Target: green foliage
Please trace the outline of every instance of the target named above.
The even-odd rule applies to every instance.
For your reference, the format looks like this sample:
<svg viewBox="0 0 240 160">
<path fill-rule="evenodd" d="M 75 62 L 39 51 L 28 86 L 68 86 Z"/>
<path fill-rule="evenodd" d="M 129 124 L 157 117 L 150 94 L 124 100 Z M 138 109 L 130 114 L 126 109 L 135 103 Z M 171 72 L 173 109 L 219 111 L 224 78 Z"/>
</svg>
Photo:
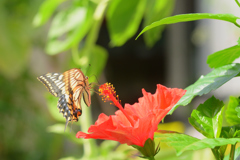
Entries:
<svg viewBox="0 0 240 160">
<path fill-rule="evenodd" d="M 45 0 L 39 10 L 34 19 L 33 24 L 36 26 L 40 26 L 49 21 L 51 16 L 53 16 L 53 20 L 48 35 L 48 40 L 46 50 L 49 55 L 54 55 L 70 49 L 82 42 L 84 37 L 86 38 L 86 43 L 90 43 L 92 45 L 84 44 L 91 48 L 95 44 L 103 17 L 104 17 L 106 13 L 107 24 L 111 40 L 111 46 L 120 46 L 135 35 L 143 18 L 144 18 L 144 25 L 148 25 L 154 21 L 167 16 L 171 15 L 175 1 L 170 2 L 166 0 L 159 1 L 155 0 L 148 1 L 146 0 L 133 0 L 129 1 L 125 0 L 118 0 L 110 1 L 106 0 L 92 1 L 81 1 L 65 2 L 65 0 Z M 161 33 L 164 27 L 162 27 L 149 32 L 144 38 L 147 45 L 151 48 L 161 37 Z M 66 7 L 62 7 L 63 9 L 59 11 L 55 11 L 63 2 Z"/>
<path fill-rule="evenodd" d="M 137 37 L 136 39 L 142 34 L 147 31 L 151 29 L 162 25 L 171 24 L 182 22 L 195 21 L 195 20 L 208 19 L 213 19 L 226 21 L 234 24 L 238 27 L 240 27 L 238 23 L 236 21 L 240 18 L 230 14 L 220 14 L 202 13 L 196 13 L 192 14 L 186 14 L 178 15 L 170 17 L 165 18 L 155 22 L 145 27 L 140 33 Z"/>
<path fill-rule="evenodd" d="M 150 159 L 154 158 L 154 157 L 159 151 L 160 150 L 159 145 L 155 148 L 155 144 L 153 140 L 150 138 L 148 138 L 145 142 L 143 147 L 136 145 L 131 145 L 135 148 L 140 152 L 141 152 L 143 158 Z"/>
<path fill-rule="evenodd" d="M 201 140 L 190 136 L 185 134 L 172 133 L 172 134 L 167 133 L 165 134 L 158 134 L 158 133 L 153 137 L 158 138 L 159 138 L 161 142 L 167 143 L 167 144 L 175 149 L 177 153 L 177 155 L 181 155 L 184 152 L 190 150 L 198 150 L 206 148 L 214 148 L 218 146 L 223 146 L 227 144 L 234 144 L 238 142 L 240 142 L 240 138 L 206 138 Z"/>
<path fill-rule="evenodd" d="M 226 111 L 226 118 L 230 124 L 237 124 L 239 125 L 222 127 L 223 111 L 223 107 L 224 105 L 222 101 L 218 100 L 214 97 L 211 97 L 202 104 L 200 104 L 198 108 L 192 112 L 191 116 L 189 119 L 190 124 L 207 138 L 201 140 L 184 134 L 165 132 L 159 132 L 155 133 L 155 138 L 159 138 L 160 142 L 164 142 L 175 149 L 177 151 L 177 155 L 181 155 L 184 151 L 193 150 L 197 150 L 207 148 L 211 148 L 214 155 L 216 159 L 225 159 L 225 152 L 228 144 L 231 144 L 231 153 L 233 153 L 232 158 L 236 157 L 240 154 L 234 152 L 236 143 L 240 142 L 240 130 L 238 114 L 236 107 L 238 110 L 239 102 L 238 98 L 231 97 Z"/>
<path fill-rule="evenodd" d="M 63 51 L 67 50 L 73 46 L 78 45 L 78 44 L 86 35 L 89 30 L 92 23 L 93 10 L 92 9 L 90 5 L 87 9 L 87 7 L 74 7 L 70 9 L 59 12 L 54 18 L 48 35 L 48 44 L 46 50 L 48 54 L 52 55 L 57 54 Z M 59 40 L 59 37 L 66 35 L 67 33 L 67 36 L 65 40 Z"/>
<path fill-rule="evenodd" d="M 146 10 L 144 16 L 143 26 L 147 26 L 149 24 L 153 23 L 153 22 L 171 15 L 172 12 L 175 4 L 175 0 L 170 0 L 172 1 L 166 0 L 148 0 Z M 161 37 L 161 33 L 164 29 L 165 27 L 166 26 L 162 25 L 161 26 L 154 28 L 150 30 L 143 35 L 144 37 L 145 42 L 148 47 L 152 47 Z"/>
<path fill-rule="evenodd" d="M 143 16 L 144 10 L 147 3 L 147 0 L 130 0 L 132 1 L 126 0 L 113 0 L 115 1 L 111 1 L 107 12 L 108 29 L 109 29 L 111 40 L 111 45 L 114 46 L 120 46 L 122 45 L 130 38 L 136 33 L 140 23 Z"/>
<path fill-rule="evenodd" d="M 33 23 L 35 26 L 39 26 L 45 24 L 49 19 L 57 7 L 66 0 L 47 0 L 49 1 L 44 1 L 40 8 L 38 13 L 36 15 L 33 21 Z"/>
<path fill-rule="evenodd" d="M 125 0 L 117 0 L 75 1 L 65 2 L 62 0 L 45 0 L 42 5 L 33 22 L 36 27 L 46 23 L 53 15 L 53 19 L 48 36 L 48 40 L 46 50 L 49 55 L 53 55 L 58 54 L 64 51 L 71 51 L 74 63 L 73 66 L 80 66 L 85 73 L 88 71 L 87 75 L 94 75 L 99 76 L 105 66 L 108 55 L 107 50 L 96 44 L 101 24 L 106 15 L 108 29 L 110 36 L 110 46 L 120 46 L 127 42 L 136 33 L 143 18 L 143 25 L 146 26 L 137 37 L 144 33 L 144 39 L 147 46 L 152 47 L 160 37 L 165 25 L 170 24 L 206 19 L 212 19 L 226 21 L 240 27 L 238 23 L 239 17 L 229 14 L 215 14 L 205 13 L 185 14 L 168 17 L 172 12 L 175 1 L 160 0 L 133 0 L 129 1 Z M 190 124 L 207 138 L 201 140 L 184 134 L 172 133 L 156 133 L 154 137 L 171 146 L 177 151 L 177 155 L 181 155 L 184 151 L 197 150 L 207 148 L 211 148 L 216 159 L 226 159 L 225 152 L 228 144 L 232 144 L 229 159 L 234 159 L 239 153 L 239 148 L 235 153 L 235 144 L 240 141 L 240 127 L 238 127 L 240 114 L 239 99 L 231 97 L 225 113 L 227 122 L 235 126 L 228 126 L 222 127 L 223 111 L 223 102 L 212 97 L 193 111 L 189 120 Z M 185 106 L 190 103 L 195 96 L 200 96 L 218 88 L 222 85 L 240 74 L 240 63 L 233 64 L 232 62 L 239 57 L 239 43 L 238 45 L 219 51 L 209 56 L 207 62 L 211 68 L 216 68 L 206 75 L 201 77 L 193 84 L 186 88 L 187 92 L 173 108 L 169 113 L 170 114 L 180 106 Z M 126 154 L 114 150 L 117 144 L 104 143 L 98 148 L 95 142 L 83 141 L 84 151 L 81 159 L 94 159 L 97 157 L 100 159 L 113 158 L 117 155 L 122 159 L 126 158 Z M 60 131 L 65 126 L 62 124 L 57 124 L 48 128 L 48 132 L 64 135 L 73 141 L 71 133 L 68 135 Z M 9 61 L 9 57 L 3 59 L 2 68 L 6 70 L 8 66 L 4 62 Z M 48 98 L 48 103 L 53 106 L 57 100 Z M 60 121 L 64 120 L 61 114 L 52 117 Z M 87 113 L 85 119 L 87 122 L 91 121 L 91 115 Z M 94 77 L 90 77 L 90 82 L 95 82 Z M 63 159 L 78 159 L 72 156 Z M 85 130 L 84 125 L 83 121 L 80 126 Z M 64 2 L 66 6 L 58 7 Z M 57 108 L 51 107 L 54 108 L 53 116 Z M 78 140 L 77 145 L 83 142 Z M 24 57 L 19 63 L 25 61 Z M 90 63 L 92 66 L 87 70 Z M 3 28 L 4 33 L 7 28 Z M 21 64 L 17 67 L 21 68 Z"/>
<path fill-rule="evenodd" d="M 210 98 L 202 104 L 199 105 L 197 109 L 192 111 L 191 118 L 190 116 L 189 121 L 192 126 L 206 137 L 209 138 L 219 138 L 221 132 L 222 126 L 222 107 L 224 106 L 223 102 L 218 100 L 214 97 L 212 97 Z"/>
<path fill-rule="evenodd" d="M 180 106 L 184 106 L 190 103 L 193 98 L 198 95 L 199 96 L 209 93 L 209 92 L 218 88 L 225 83 L 239 74 L 240 70 L 240 64 L 230 64 L 218 68 L 216 69 L 204 76 L 201 76 L 195 83 L 191 85 L 186 88 L 187 92 L 186 93 L 172 109 L 169 113 L 170 114 L 172 114 L 174 110 Z"/>
<path fill-rule="evenodd" d="M 207 63 L 209 66 L 209 67 L 213 68 L 217 68 L 225 65 L 230 64 L 236 59 L 240 57 L 240 46 L 236 45 L 236 46 L 231 47 L 214 53 L 208 56 Z"/>
<path fill-rule="evenodd" d="M 240 99 L 232 96 L 231 95 L 229 101 L 225 115 L 227 122 L 231 125 L 235 125 L 240 124 L 239 110 L 240 106 Z"/>
</svg>

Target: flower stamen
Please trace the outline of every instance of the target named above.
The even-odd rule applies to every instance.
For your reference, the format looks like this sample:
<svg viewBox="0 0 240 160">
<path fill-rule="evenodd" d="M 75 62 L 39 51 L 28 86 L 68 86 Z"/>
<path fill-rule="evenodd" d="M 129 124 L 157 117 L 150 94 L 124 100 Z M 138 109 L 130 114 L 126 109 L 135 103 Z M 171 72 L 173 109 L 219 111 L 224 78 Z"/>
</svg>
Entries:
<svg viewBox="0 0 240 160">
<path fill-rule="evenodd" d="M 133 126 L 134 126 L 134 122 L 133 121 L 123 108 L 120 102 L 119 97 L 116 93 L 115 89 L 111 83 L 106 83 L 104 84 L 99 87 L 99 90 L 100 94 L 98 95 L 102 96 L 102 100 L 105 102 L 110 101 L 114 102 L 109 104 L 113 104 L 121 110 L 131 124 Z"/>
</svg>

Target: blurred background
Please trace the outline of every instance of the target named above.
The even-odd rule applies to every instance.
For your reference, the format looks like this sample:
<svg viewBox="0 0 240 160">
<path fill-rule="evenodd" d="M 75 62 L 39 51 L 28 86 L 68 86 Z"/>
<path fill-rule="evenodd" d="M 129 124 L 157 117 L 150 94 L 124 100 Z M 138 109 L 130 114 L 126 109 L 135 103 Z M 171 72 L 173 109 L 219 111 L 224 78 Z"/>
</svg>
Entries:
<svg viewBox="0 0 240 160">
<path fill-rule="evenodd" d="M 29 159 L 33 160 L 52 159 L 84 159 L 84 140 L 75 139 L 75 133 L 81 129 L 81 124 L 75 121 L 72 125 L 72 131 L 64 131 L 65 120 L 57 109 L 57 99 L 48 93 L 45 87 L 35 77 L 50 72 L 57 72 L 61 73 L 71 68 L 82 68 L 83 72 L 90 77 L 90 82 L 96 81 L 96 75 L 99 83 L 109 82 L 114 85 L 122 103 L 135 103 L 142 94 L 141 89 L 144 88 L 147 92 L 155 93 L 157 84 L 162 84 L 168 87 L 184 88 L 193 83 L 202 75 L 209 73 L 210 69 L 206 63 L 207 56 L 217 51 L 236 45 L 239 35 L 239 30 L 233 25 L 227 22 L 212 20 L 204 20 L 170 25 L 157 28 L 147 32 L 136 40 L 135 39 L 142 29 L 147 25 L 162 18 L 172 15 L 188 13 L 230 13 L 238 16 L 240 10 L 234 1 L 216 0 L 189 0 L 173 1 L 163 0 L 159 1 L 155 0 L 143 1 L 133 0 L 129 2 L 115 0 L 110 1 L 100 0 L 91 1 L 87 0 L 44 0 L 0 0 L 0 7 L 0 129 L 0 160 Z M 198 138 L 198 133 L 193 131 L 188 124 L 188 118 L 193 108 L 210 96 L 206 96 L 195 98 L 188 107 L 179 107 L 171 116 L 167 116 L 165 122 L 174 122 L 165 128 L 178 128 L 179 131 L 186 132 Z M 129 159 L 129 154 L 133 160 L 138 158 L 131 147 L 108 141 L 97 141 L 95 148 L 102 153 L 94 159 Z M 98 95 L 93 94 L 91 108 L 83 107 L 83 115 L 86 110 L 91 111 L 92 120 L 91 125 L 96 120 L 99 114 L 103 112 L 108 115 L 112 114 L 116 111 L 115 107 L 103 102 Z M 218 98 L 225 100 L 228 95 L 239 95 L 240 89 L 235 86 L 240 79 L 235 78 L 212 93 Z M 205 154 L 209 158 L 210 150 L 196 152 L 190 152 L 182 155 L 190 159 L 203 158 Z M 175 159 L 175 152 L 172 150 L 163 154 L 159 153 L 159 158 Z M 127 2 L 129 5 L 122 5 Z"/>
</svg>

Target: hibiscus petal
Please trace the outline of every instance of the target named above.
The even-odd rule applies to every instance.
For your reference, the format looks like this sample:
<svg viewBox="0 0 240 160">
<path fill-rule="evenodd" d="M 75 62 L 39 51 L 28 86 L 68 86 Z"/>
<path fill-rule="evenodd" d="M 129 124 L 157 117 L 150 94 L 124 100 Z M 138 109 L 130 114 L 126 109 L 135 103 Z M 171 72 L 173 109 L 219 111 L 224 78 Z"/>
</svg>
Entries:
<svg viewBox="0 0 240 160">
<path fill-rule="evenodd" d="M 161 85 L 157 85 L 157 89 L 155 94 L 151 94 L 142 89 L 143 97 L 139 98 L 139 102 L 132 105 L 128 104 L 125 104 L 125 107 L 115 112 L 115 115 L 109 116 L 104 114 L 100 114 L 97 120 L 94 125 L 90 126 L 88 132 L 89 134 L 79 131 L 76 136 L 78 138 L 89 138 L 100 139 L 113 140 L 118 141 L 123 144 L 143 146 L 145 142 L 148 138 L 153 139 L 154 134 L 157 130 L 157 127 L 160 122 L 180 99 L 184 95 L 186 91 L 181 89 L 175 88 L 171 89 Z"/>
</svg>

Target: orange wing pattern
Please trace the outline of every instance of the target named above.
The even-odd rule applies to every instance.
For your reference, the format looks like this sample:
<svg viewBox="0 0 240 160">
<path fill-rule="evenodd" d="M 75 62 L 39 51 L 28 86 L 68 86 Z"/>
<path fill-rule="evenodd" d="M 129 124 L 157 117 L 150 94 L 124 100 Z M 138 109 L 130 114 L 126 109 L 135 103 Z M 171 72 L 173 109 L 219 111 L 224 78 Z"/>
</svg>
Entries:
<svg viewBox="0 0 240 160">
<path fill-rule="evenodd" d="M 82 71 L 79 69 L 75 68 L 64 72 L 63 74 L 59 73 L 48 73 L 44 75 L 38 77 L 38 80 L 42 82 L 46 87 L 51 94 L 57 97 L 59 97 L 58 104 L 57 106 L 59 110 L 63 115 L 66 119 L 66 125 L 67 125 L 69 121 L 78 121 L 78 117 L 82 115 L 81 99 L 82 95 L 85 102 L 87 106 L 90 106 L 91 102 L 90 88 L 91 86 L 88 81 L 88 77 L 84 75 Z"/>
</svg>

